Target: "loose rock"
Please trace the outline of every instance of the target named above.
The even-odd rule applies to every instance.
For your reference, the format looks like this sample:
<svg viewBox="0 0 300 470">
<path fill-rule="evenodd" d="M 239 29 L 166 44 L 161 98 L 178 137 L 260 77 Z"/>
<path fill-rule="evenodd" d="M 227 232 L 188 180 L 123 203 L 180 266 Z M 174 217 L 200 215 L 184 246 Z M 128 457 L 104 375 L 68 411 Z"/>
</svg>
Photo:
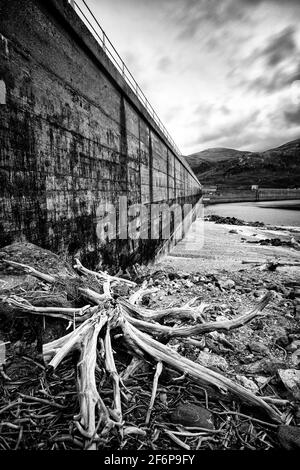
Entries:
<svg viewBox="0 0 300 470">
<path fill-rule="evenodd" d="M 251 364 L 246 364 L 241 367 L 241 371 L 245 373 L 252 374 L 272 374 L 276 373 L 278 369 L 282 368 L 285 364 L 274 359 L 262 359 L 260 360 L 255 362 Z"/>
<path fill-rule="evenodd" d="M 202 427 L 208 429 L 214 429 L 213 416 L 209 411 L 202 407 L 192 404 L 180 404 L 171 414 L 170 418 L 173 423 L 180 424 L 184 426 L 193 427 Z"/>
<path fill-rule="evenodd" d="M 246 388 L 254 393 L 258 393 L 259 389 L 259 388 L 255 383 L 254 381 L 244 376 L 240 375 L 236 375 L 236 380 L 242 385 Z"/>
<path fill-rule="evenodd" d="M 286 349 L 291 352 L 293 352 L 297 351 L 300 347 L 300 340 L 296 340 L 294 341 L 290 344 L 288 346 Z"/>
<path fill-rule="evenodd" d="M 229 290 L 235 287 L 235 282 L 233 280 L 229 279 L 225 280 L 220 280 L 219 283 L 220 287 L 224 289 Z"/>
<path fill-rule="evenodd" d="M 289 450 L 296 450 L 300 449 L 300 427 L 284 425 L 280 425 L 278 429 L 278 438 L 281 445 L 284 449 Z"/>
<path fill-rule="evenodd" d="M 296 400 L 300 400 L 300 370 L 292 369 L 281 370 L 283 369 L 279 370 L 278 369 L 278 374 L 281 380 L 285 386 L 287 390 L 291 393 Z"/>
<path fill-rule="evenodd" d="M 289 344 L 290 342 L 289 338 L 285 335 L 278 337 L 275 342 L 275 344 L 283 348 L 286 348 Z"/>
<path fill-rule="evenodd" d="M 197 359 L 197 362 L 206 367 L 213 369 L 218 369 L 224 371 L 228 370 L 228 364 L 225 358 L 223 357 L 218 356 L 218 355 L 211 352 L 201 351 Z"/>
<path fill-rule="evenodd" d="M 248 344 L 248 348 L 249 348 L 251 352 L 263 354 L 268 354 L 269 352 L 269 351 L 268 347 L 263 344 L 259 342 L 253 342 Z"/>
</svg>

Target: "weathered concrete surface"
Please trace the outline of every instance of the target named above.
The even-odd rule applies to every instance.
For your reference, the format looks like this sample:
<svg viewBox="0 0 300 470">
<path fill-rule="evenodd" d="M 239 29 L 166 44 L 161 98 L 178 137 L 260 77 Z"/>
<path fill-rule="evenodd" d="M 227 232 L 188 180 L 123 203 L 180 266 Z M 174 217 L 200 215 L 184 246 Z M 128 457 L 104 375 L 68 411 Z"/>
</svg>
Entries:
<svg viewBox="0 0 300 470">
<path fill-rule="evenodd" d="M 115 240 L 102 243 L 97 236 L 100 204 L 117 204 L 119 196 L 128 196 L 128 205 L 142 203 L 149 207 L 152 202 L 178 203 L 182 205 L 186 202 L 194 204 L 199 198 L 201 191 L 199 182 L 185 161 L 176 155 L 148 113 L 66 0 L 28 0 L 24 2 L 0 0 L 0 247 L 22 238 L 55 251 L 66 251 L 72 254 L 79 252 L 90 265 L 100 261 L 124 265 L 153 257 L 163 240 Z M 150 232 L 150 222 L 146 220 Z"/>
</svg>

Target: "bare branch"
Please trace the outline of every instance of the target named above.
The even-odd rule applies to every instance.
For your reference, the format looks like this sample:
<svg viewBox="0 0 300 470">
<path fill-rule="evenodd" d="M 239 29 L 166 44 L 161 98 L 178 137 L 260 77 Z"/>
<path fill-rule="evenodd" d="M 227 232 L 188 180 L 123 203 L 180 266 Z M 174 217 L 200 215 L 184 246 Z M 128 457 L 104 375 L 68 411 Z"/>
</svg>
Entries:
<svg viewBox="0 0 300 470">
<path fill-rule="evenodd" d="M 135 317 L 140 318 L 144 320 L 159 320 L 166 317 L 170 318 L 181 319 L 191 319 L 195 321 L 200 318 L 204 312 L 208 308 L 208 304 L 202 304 L 198 307 L 193 308 L 189 307 L 176 307 L 164 309 L 157 309 L 155 310 L 144 308 L 140 306 L 133 305 L 125 299 L 120 298 L 118 301 L 121 306 L 126 313 Z"/>
<path fill-rule="evenodd" d="M 200 334 L 218 330 L 223 330 L 228 331 L 243 326 L 258 316 L 272 298 L 272 293 L 267 293 L 264 297 L 253 309 L 246 313 L 229 320 L 220 321 L 205 323 L 183 327 L 170 327 L 156 323 L 152 323 L 134 318 L 128 315 L 127 305 L 125 306 L 123 299 L 119 299 L 119 303 L 128 321 L 133 325 L 147 332 L 168 337 L 187 337 L 192 336 L 194 337 Z"/>
<path fill-rule="evenodd" d="M 153 357 L 157 361 L 161 361 L 182 372 L 187 374 L 198 383 L 202 385 L 212 385 L 226 393 L 230 392 L 237 398 L 242 401 L 263 409 L 267 412 L 270 418 L 277 422 L 283 422 L 282 416 L 263 400 L 242 386 L 233 382 L 229 379 L 214 371 L 200 365 L 180 355 L 167 346 L 162 344 L 139 330 L 129 323 L 126 319 L 121 317 L 120 324 L 122 328 L 140 348 Z"/>
<path fill-rule="evenodd" d="M 163 369 L 163 365 L 161 361 L 159 361 L 156 366 L 156 371 L 154 376 L 152 392 L 150 403 L 145 422 L 145 425 L 148 425 L 150 421 L 150 419 L 156 396 L 158 383 L 159 377 L 160 376 Z"/>
<path fill-rule="evenodd" d="M 131 286 L 136 286 L 136 283 L 130 280 L 129 280 L 115 276 L 112 276 L 102 271 L 97 272 L 95 271 L 90 270 L 84 267 L 78 259 L 75 259 L 76 263 L 74 266 L 77 270 L 85 274 L 93 275 L 94 276 L 100 279 L 108 281 L 113 281 L 121 283 L 124 283 Z"/>
</svg>

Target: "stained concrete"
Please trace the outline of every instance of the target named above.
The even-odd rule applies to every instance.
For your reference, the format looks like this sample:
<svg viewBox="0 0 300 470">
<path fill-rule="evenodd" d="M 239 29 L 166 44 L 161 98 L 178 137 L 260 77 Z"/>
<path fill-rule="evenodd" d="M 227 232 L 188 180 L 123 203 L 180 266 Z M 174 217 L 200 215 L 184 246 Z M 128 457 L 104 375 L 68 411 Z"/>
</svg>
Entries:
<svg viewBox="0 0 300 470">
<path fill-rule="evenodd" d="M 117 204 L 119 196 L 127 196 L 129 205 L 143 203 L 148 209 L 153 202 L 174 203 L 195 205 L 201 194 L 200 184 L 185 160 L 175 152 L 150 115 L 66 0 L 28 0 L 21 5 L 17 0 L 0 0 L 0 82 L 2 86 L 2 103 L 0 107 L 0 247 L 17 240 L 23 239 L 55 251 L 80 256 L 89 266 L 101 261 L 107 264 L 126 265 L 152 258 L 163 242 L 161 237 L 157 240 L 121 240 L 118 234 L 115 240 L 98 240 L 97 227 L 105 213 L 99 215 L 99 208 L 109 204 Z M 151 221 L 145 220 L 146 230 L 151 231 Z"/>
</svg>

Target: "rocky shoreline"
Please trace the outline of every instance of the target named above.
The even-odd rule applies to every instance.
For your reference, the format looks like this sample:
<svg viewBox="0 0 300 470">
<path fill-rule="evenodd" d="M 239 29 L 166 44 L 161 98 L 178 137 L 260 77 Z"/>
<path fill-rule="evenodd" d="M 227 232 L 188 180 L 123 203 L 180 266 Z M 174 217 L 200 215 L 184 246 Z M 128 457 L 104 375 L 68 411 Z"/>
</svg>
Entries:
<svg viewBox="0 0 300 470">
<path fill-rule="evenodd" d="M 238 328 L 212 331 L 193 337 L 172 337 L 165 340 L 171 351 L 227 378 L 262 399 L 276 410 L 282 418 L 282 425 L 272 422 L 261 412 L 219 391 L 214 387 L 200 387 L 187 375 L 180 376 L 171 368 L 165 366 L 158 380 L 157 393 L 149 425 L 145 425 L 155 369 L 149 360 L 145 361 L 137 371 L 127 376 L 122 397 L 122 408 L 125 413 L 126 440 L 116 433 L 98 438 L 97 448 L 158 450 L 169 449 L 208 449 L 212 450 L 239 449 L 300 449 L 300 355 L 299 266 L 281 266 L 270 270 L 261 257 L 256 264 L 240 264 L 238 269 L 209 269 L 202 269 L 201 252 L 195 269 L 188 258 L 172 258 L 172 254 L 149 267 L 139 266 L 118 274 L 136 283 L 136 289 L 124 284 L 112 285 L 113 300 L 126 299 L 143 286 L 148 290 L 138 303 L 139 307 L 152 312 L 185 306 L 195 308 L 202 305 L 203 312 L 198 320 L 183 321 L 188 326 L 232 321 L 252 309 L 267 296 L 271 299 L 261 314 Z M 85 446 L 84 440 L 74 425 L 74 416 L 79 411 L 75 380 L 76 355 L 69 355 L 53 375 L 49 374 L 42 356 L 42 345 L 72 331 L 72 321 L 31 315 L 23 309 L 7 302 L 7 298 L 22 299 L 34 306 L 72 308 L 82 306 L 78 292 L 55 285 L 51 286 L 14 266 L 6 264 L 8 260 L 29 265 L 51 275 L 65 275 L 73 269 L 71 263 L 65 263 L 57 255 L 29 244 L 15 244 L 0 250 L 0 340 L 6 344 L 6 356 L 1 368 L 0 429 L 4 440 L 0 442 L 0 448 L 39 449 L 79 449 Z M 124 378 L 130 365 L 128 354 L 118 339 L 113 339 L 117 370 Z M 109 386 L 110 378 L 97 372 L 96 381 L 106 406 L 110 408 L 112 396 Z M 272 246 L 272 258 L 277 250 L 284 250 L 290 260 L 299 260 L 298 250 L 289 246 Z M 229 240 L 242 234 L 229 233 L 231 225 L 227 220 L 221 228 L 226 231 Z M 163 321 L 164 326 L 176 328 L 181 325 L 181 320 Z M 190 435 L 189 427 L 196 421 L 203 431 Z M 225 236 L 217 242 L 224 247 Z M 267 229 L 260 225 L 250 229 Z M 257 246 L 257 250 L 270 248 Z M 243 243 L 245 251 L 249 245 Z"/>
</svg>

